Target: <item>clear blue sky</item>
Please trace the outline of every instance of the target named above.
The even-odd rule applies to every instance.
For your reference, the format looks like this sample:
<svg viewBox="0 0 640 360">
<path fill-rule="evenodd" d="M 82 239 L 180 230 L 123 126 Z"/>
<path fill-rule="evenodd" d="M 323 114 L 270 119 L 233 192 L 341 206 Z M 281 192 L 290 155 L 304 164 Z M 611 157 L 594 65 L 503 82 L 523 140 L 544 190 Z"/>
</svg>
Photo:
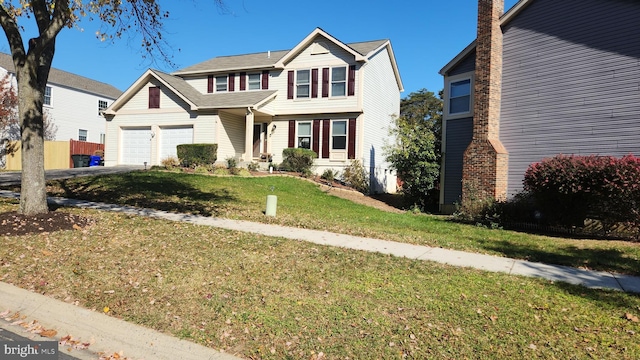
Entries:
<svg viewBox="0 0 640 360">
<path fill-rule="evenodd" d="M 214 5 L 212 0 L 161 0 L 161 5 L 170 11 L 170 17 L 165 23 L 168 39 L 173 47 L 174 63 L 181 68 L 218 56 L 291 49 L 318 26 L 345 43 L 383 39 L 390 39 L 393 47 L 405 90 L 402 97 L 424 88 L 437 93 L 443 86 L 443 81 L 438 72 L 443 66 L 475 38 L 477 7 L 477 0 L 427 0 L 393 1 L 371 0 L 328 0 L 316 1 L 294 0 L 225 0 L 229 13 L 221 13 Z M 139 38 L 132 33 L 113 43 L 102 43 L 94 37 L 100 23 L 84 21 L 80 26 L 85 30 L 63 29 L 58 38 L 53 67 L 108 83 L 124 91 L 130 85 L 150 66 L 168 72 L 175 70 L 163 64 L 151 64 L 142 57 Z M 0 36 L 0 51 L 8 53 L 9 49 L 3 32 Z M 29 30 L 34 19 L 23 19 L 21 24 Z M 518 0 L 505 0 L 505 11 L 513 6 Z"/>
</svg>

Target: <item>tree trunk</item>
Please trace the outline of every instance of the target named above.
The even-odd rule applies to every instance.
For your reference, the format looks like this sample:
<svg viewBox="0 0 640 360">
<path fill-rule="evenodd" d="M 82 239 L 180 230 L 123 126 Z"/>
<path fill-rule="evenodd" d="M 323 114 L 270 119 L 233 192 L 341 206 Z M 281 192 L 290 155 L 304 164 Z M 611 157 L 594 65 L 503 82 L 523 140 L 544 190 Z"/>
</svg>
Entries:
<svg viewBox="0 0 640 360">
<path fill-rule="evenodd" d="M 44 86 L 38 81 L 34 81 L 38 76 L 32 76 L 38 72 L 37 67 L 34 63 L 27 61 L 24 66 L 16 68 L 18 78 L 19 108 L 22 148 L 21 158 L 22 162 L 21 192 L 20 201 L 20 213 L 27 215 L 43 214 L 49 212 L 46 198 L 46 190 L 44 166 L 44 132 L 42 107 L 46 82 Z"/>
</svg>

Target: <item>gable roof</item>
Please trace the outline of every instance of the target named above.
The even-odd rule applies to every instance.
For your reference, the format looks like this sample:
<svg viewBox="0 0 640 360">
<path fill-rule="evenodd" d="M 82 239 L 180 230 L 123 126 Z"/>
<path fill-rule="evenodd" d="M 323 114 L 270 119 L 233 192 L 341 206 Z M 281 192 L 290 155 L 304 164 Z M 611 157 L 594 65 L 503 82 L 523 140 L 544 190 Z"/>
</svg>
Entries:
<svg viewBox="0 0 640 360">
<path fill-rule="evenodd" d="M 177 75 L 181 76 L 209 74 L 213 72 L 224 72 L 246 70 L 255 70 L 277 68 L 284 68 L 284 64 L 313 42 L 317 36 L 322 36 L 331 41 L 348 52 L 354 55 L 357 61 L 366 61 L 368 55 L 390 42 L 387 40 L 378 40 L 345 44 L 341 42 L 320 28 L 316 28 L 313 32 L 291 50 L 287 50 L 269 51 L 257 53 L 216 57 L 194 65 L 173 72 L 172 75 Z"/>
<path fill-rule="evenodd" d="M 518 15 L 522 10 L 531 4 L 535 0 L 519 0 L 516 4 L 500 17 L 500 25 L 503 26 L 505 25 Z M 438 72 L 444 76 L 452 69 L 461 61 L 475 49 L 476 45 L 476 40 L 475 40 L 457 55 Z"/>
<path fill-rule="evenodd" d="M 183 78 L 157 70 L 149 69 L 131 86 L 127 90 L 122 96 L 115 100 L 111 106 L 104 113 L 112 115 L 145 85 L 152 79 L 156 79 L 167 89 L 175 94 L 188 104 L 191 110 L 221 109 L 236 108 L 244 108 L 257 107 L 270 100 L 275 97 L 277 90 L 250 91 L 202 94 L 186 82 Z"/>
<path fill-rule="evenodd" d="M 121 95 L 122 91 L 111 85 L 61 70 L 52 67 L 49 74 L 48 83 L 54 84 L 90 93 L 112 99 L 115 99 Z M 4 53 L 0 53 L 0 66 L 9 72 L 15 74 L 15 69 L 12 57 L 11 55 Z"/>
</svg>

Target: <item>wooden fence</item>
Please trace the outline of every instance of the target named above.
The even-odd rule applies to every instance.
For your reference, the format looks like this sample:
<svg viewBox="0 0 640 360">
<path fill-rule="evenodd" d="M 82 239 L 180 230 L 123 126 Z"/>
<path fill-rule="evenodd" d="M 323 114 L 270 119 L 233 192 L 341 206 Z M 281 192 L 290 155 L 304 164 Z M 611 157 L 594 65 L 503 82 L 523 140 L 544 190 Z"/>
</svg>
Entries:
<svg viewBox="0 0 640 360">
<path fill-rule="evenodd" d="M 64 169 L 73 168 L 73 160 L 71 156 L 75 154 L 93 155 L 96 150 L 100 150 L 104 151 L 104 144 L 92 143 L 80 141 L 71 140 L 67 141 L 45 141 L 44 156 L 44 164 L 45 170 L 56 169 Z M 18 141 L 14 142 L 10 142 L 8 146 L 14 150 L 10 153 L 6 155 L 6 170 L 12 170 L 17 171 L 22 169 L 21 158 L 21 142 Z"/>
</svg>

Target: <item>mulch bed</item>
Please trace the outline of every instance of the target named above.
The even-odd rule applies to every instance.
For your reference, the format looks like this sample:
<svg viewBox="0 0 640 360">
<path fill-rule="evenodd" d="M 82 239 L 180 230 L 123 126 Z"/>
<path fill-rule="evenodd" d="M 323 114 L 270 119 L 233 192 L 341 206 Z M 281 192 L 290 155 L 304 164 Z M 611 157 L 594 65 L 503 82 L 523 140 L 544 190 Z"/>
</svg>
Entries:
<svg viewBox="0 0 640 360">
<path fill-rule="evenodd" d="M 63 212 L 53 211 L 47 213 L 33 216 L 28 216 L 14 212 L 0 213 L 0 236 L 14 236 L 37 233 L 48 233 L 63 230 L 80 230 L 85 227 L 93 224 L 94 220 L 84 217 Z"/>
</svg>

